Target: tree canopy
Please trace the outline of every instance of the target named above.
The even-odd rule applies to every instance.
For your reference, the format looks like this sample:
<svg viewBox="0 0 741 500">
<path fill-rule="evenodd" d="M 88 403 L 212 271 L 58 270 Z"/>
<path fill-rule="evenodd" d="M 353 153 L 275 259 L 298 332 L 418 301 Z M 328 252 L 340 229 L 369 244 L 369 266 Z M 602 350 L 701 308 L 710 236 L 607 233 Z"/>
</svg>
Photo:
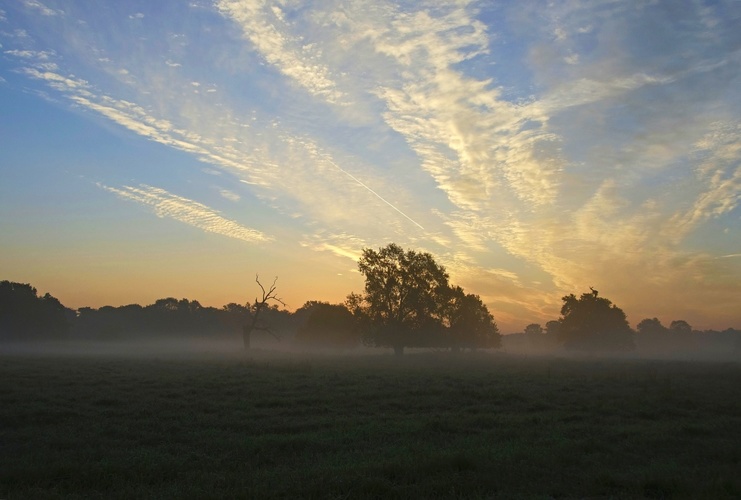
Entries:
<svg viewBox="0 0 741 500">
<path fill-rule="evenodd" d="M 622 310 L 606 298 L 598 296 L 598 290 L 591 289 L 589 293 L 584 293 L 578 298 L 573 294 L 563 297 L 559 333 L 560 340 L 566 348 L 574 350 L 591 351 L 623 351 L 633 349 L 632 331 Z"/>
<path fill-rule="evenodd" d="M 638 323 L 636 327 L 637 332 L 642 335 L 650 335 L 663 334 L 669 331 L 667 328 L 661 324 L 660 320 L 656 318 L 646 318 Z"/>
<path fill-rule="evenodd" d="M 461 287 L 454 287 L 451 291 L 451 299 L 449 303 L 446 317 L 449 330 L 449 341 L 453 349 L 466 348 L 498 348 L 501 344 L 501 337 L 497 326 L 491 313 L 478 295 L 465 293 Z"/>
<path fill-rule="evenodd" d="M 348 297 L 347 306 L 359 320 L 364 332 L 364 339 L 368 344 L 381 347 L 392 347 L 399 354 L 407 347 L 479 347 L 498 346 L 499 332 L 490 313 L 478 296 L 465 294 L 460 287 L 451 288 L 445 268 L 437 263 L 430 253 L 405 250 L 394 243 L 378 250 L 364 249 L 358 264 L 359 271 L 365 276 L 364 294 L 352 294 Z"/>
<path fill-rule="evenodd" d="M 41 337 L 60 338 L 68 333 L 71 319 L 74 315 L 74 312 L 66 308 L 54 297 L 48 293 L 42 296 L 38 296 L 37 289 L 28 284 L 5 281 L 0 281 L 0 338 L 19 340 L 25 340 L 35 337 Z"/>
<path fill-rule="evenodd" d="M 304 324 L 299 327 L 295 339 L 299 344 L 325 348 L 346 349 L 357 347 L 360 342 L 360 336 L 353 316 L 346 306 L 339 304 L 331 304 L 323 302 L 313 302 L 305 305 L 308 309 L 308 316 Z"/>
</svg>

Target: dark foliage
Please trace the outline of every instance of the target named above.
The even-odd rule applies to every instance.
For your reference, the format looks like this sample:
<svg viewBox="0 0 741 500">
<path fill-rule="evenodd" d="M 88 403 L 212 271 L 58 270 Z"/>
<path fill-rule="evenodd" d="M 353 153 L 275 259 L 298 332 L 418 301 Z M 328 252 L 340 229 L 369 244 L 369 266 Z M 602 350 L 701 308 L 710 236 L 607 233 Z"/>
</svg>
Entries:
<svg viewBox="0 0 741 500">
<path fill-rule="evenodd" d="M 364 294 L 351 294 L 346 303 L 357 319 L 367 344 L 380 347 L 392 347 L 400 355 L 405 347 L 448 347 L 452 348 L 497 346 L 499 333 L 492 316 L 478 296 L 465 294 L 461 288 L 450 286 L 445 268 L 436 262 L 431 254 L 412 250 L 405 250 L 393 243 L 378 250 L 364 249 L 358 264 L 359 271 L 365 278 Z"/>
<path fill-rule="evenodd" d="M 114 307 L 68 309 L 49 293 L 42 296 L 29 284 L 1 281 L 0 286 L 0 341 L 24 341 L 69 339 L 92 340 L 138 340 L 165 336 L 174 338 L 235 337 L 252 321 L 255 308 L 253 304 L 230 303 L 220 308 L 202 306 L 197 300 L 162 298 L 147 306 L 136 304 Z M 267 325 L 283 339 L 291 340 L 295 335 L 298 345 L 348 348 L 356 345 L 358 338 L 378 347 L 427 347 L 457 350 L 502 347 L 502 339 L 491 314 L 478 296 L 448 285 L 434 288 L 436 296 L 421 303 L 436 305 L 407 314 L 415 319 L 408 330 L 384 328 L 383 313 L 374 317 L 368 294 L 350 294 L 344 306 L 310 301 L 293 313 L 274 304 L 260 308 L 260 325 Z M 634 336 L 621 310 L 593 290 L 577 299 L 574 295 L 564 296 L 563 318 L 546 322 L 545 332 L 535 323 L 528 325 L 525 333 L 506 335 L 505 349 L 514 352 L 522 351 L 546 353 L 565 348 L 586 351 L 621 351 L 635 347 L 639 354 L 656 358 L 675 357 L 686 359 L 741 359 L 741 330 L 735 329 L 697 331 L 684 320 L 674 320 L 667 328 L 656 318 L 648 318 L 639 322 Z M 438 277 L 447 276 L 431 257 L 425 257 L 426 262 L 437 267 Z M 352 328 L 347 325 L 348 313 L 354 318 Z M 255 331 L 261 341 L 270 338 Z M 397 294 L 402 288 L 389 287 Z M 380 308 L 384 313 L 394 308 Z"/>
<path fill-rule="evenodd" d="M 86 307 L 80 309 L 72 331 L 76 337 L 112 340 L 119 340 L 139 337 L 160 336 L 198 336 L 219 334 L 229 331 L 234 320 L 235 312 L 202 306 L 199 302 L 186 299 L 163 298 L 150 305 L 144 306 L 133 304 L 118 307 L 106 306 L 97 309 Z"/>
<path fill-rule="evenodd" d="M 624 312 L 609 300 L 603 297 L 599 297 L 597 291 L 593 289 L 588 293 L 583 293 L 579 299 L 572 294 L 564 297 L 561 312 L 559 335 L 561 341 L 567 349 L 585 351 L 625 351 L 634 349 L 632 338 L 633 333 L 628 323 Z"/>
<path fill-rule="evenodd" d="M 474 294 L 466 294 L 461 287 L 455 287 L 451 289 L 449 302 L 445 317 L 448 328 L 447 333 L 447 343 L 455 350 L 463 348 L 473 349 L 480 348 L 498 348 L 501 344 L 501 337 L 493 317 L 479 296 Z"/>
<path fill-rule="evenodd" d="M 43 296 L 39 297 L 36 289 L 29 284 L 25 284 L 7 281 L 1 281 L 0 286 L 0 338 L 10 340 L 28 340 L 36 338 L 64 338 L 69 331 L 71 318 L 73 312 L 64 307 L 57 299 L 48 293 Z"/>
<path fill-rule="evenodd" d="M 360 345 L 360 335 L 352 313 L 343 305 L 318 302 L 308 304 L 308 316 L 305 323 L 298 329 L 295 339 L 300 345 L 327 348 L 351 349 Z"/>
</svg>

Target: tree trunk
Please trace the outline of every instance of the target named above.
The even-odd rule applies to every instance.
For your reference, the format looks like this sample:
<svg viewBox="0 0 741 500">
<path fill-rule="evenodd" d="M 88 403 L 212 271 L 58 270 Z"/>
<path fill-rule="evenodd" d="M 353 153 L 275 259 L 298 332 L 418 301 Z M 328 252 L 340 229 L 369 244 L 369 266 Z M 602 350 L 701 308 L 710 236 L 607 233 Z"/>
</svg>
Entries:
<svg viewBox="0 0 741 500">
<path fill-rule="evenodd" d="M 243 329 L 243 336 L 244 350 L 249 352 L 250 348 L 250 340 L 252 328 L 244 324 Z"/>
</svg>

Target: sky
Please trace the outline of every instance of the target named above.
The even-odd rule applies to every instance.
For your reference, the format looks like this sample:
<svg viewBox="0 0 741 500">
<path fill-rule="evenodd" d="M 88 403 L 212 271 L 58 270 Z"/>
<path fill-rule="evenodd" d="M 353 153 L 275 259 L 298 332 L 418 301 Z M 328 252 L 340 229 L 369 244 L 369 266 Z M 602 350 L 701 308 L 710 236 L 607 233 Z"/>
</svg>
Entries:
<svg viewBox="0 0 741 500">
<path fill-rule="evenodd" d="M 292 310 L 309 300 L 340 302 L 364 286 L 356 264 L 363 249 L 391 244 L 430 253 L 449 271 L 451 282 L 482 297 L 504 334 L 558 318 L 563 296 L 597 290 L 625 311 L 631 324 L 657 316 L 665 325 L 682 318 L 698 329 L 741 327 L 741 5 L 738 0 L 409 1 L 177 0 L 111 2 L 19 0 L 0 4 L 0 279 L 29 283 L 70 307 L 147 304 L 164 297 L 188 298 L 212 306 L 251 301 L 258 292 L 255 276 L 268 285 L 276 276 L 279 295 Z"/>
</svg>

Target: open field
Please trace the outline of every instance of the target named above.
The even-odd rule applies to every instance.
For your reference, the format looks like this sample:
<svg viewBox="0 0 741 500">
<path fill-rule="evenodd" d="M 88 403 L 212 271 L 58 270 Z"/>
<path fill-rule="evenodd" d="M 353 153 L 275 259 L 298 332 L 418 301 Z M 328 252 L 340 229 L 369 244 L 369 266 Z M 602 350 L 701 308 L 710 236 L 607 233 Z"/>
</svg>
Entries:
<svg viewBox="0 0 741 500">
<path fill-rule="evenodd" d="M 400 360 L 390 356 L 308 357 L 259 353 L 249 358 L 213 354 L 205 357 L 160 358 L 29 355 L 0 355 L 0 498 L 494 498 L 741 498 L 741 365 L 623 360 L 528 359 L 496 355 L 411 354 Z"/>
</svg>

